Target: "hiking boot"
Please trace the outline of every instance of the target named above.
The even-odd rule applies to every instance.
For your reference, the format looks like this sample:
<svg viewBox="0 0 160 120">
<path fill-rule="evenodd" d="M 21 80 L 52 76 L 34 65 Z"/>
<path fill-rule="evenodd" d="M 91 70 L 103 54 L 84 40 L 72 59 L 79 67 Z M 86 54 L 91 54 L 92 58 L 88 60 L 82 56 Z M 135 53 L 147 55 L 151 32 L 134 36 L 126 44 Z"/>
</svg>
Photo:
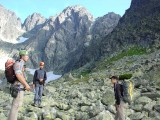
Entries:
<svg viewBox="0 0 160 120">
<path fill-rule="evenodd" d="M 40 108 L 44 107 L 40 104 L 38 104 L 38 107 Z"/>
<path fill-rule="evenodd" d="M 33 105 L 31 106 L 38 107 L 38 105 L 34 103 L 30 105 Z"/>
</svg>

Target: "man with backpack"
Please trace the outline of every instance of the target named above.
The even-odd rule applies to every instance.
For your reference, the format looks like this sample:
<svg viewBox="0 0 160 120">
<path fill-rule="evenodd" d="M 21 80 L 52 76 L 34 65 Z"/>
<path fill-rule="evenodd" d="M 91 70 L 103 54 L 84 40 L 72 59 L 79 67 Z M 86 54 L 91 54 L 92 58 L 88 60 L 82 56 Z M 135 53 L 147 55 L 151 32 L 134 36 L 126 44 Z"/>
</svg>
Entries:
<svg viewBox="0 0 160 120">
<path fill-rule="evenodd" d="M 115 120 L 125 120 L 125 117 L 123 109 L 124 109 L 123 94 L 122 89 L 121 91 L 121 86 L 118 82 L 118 77 L 117 76 L 113 76 L 110 78 L 112 83 L 114 86 L 114 91 L 116 103 L 115 101 L 116 112 L 117 111 L 115 116 Z"/>
<path fill-rule="evenodd" d="M 28 56 L 28 52 L 25 50 L 20 50 L 19 53 L 20 59 L 16 61 L 13 65 L 14 74 L 15 78 L 15 81 L 12 82 L 11 87 L 11 94 L 13 98 L 11 109 L 8 117 L 8 120 L 17 120 L 18 113 L 19 109 L 23 102 L 24 92 L 24 90 L 30 91 L 30 87 L 26 81 L 26 76 L 24 70 L 24 66 L 25 62 L 27 62 L 29 57 Z M 7 76 L 7 72 L 10 72 L 6 69 L 6 76 Z"/>
<path fill-rule="evenodd" d="M 41 62 L 39 63 L 40 69 L 36 70 L 34 74 L 33 81 L 33 88 L 35 88 L 35 92 L 34 103 L 33 105 L 35 106 L 42 107 L 41 104 L 41 100 L 44 87 L 45 82 L 47 78 L 46 71 L 42 68 L 44 68 L 44 62 Z"/>
</svg>

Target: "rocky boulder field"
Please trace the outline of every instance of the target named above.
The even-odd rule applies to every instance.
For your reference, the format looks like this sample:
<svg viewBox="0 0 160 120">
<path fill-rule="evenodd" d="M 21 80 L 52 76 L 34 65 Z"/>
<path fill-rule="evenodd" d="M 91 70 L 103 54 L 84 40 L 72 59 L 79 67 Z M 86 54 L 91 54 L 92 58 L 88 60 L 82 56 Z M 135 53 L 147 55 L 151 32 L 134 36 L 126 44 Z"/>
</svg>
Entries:
<svg viewBox="0 0 160 120">
<path fill-rule="evenodd" d="M 42 104 L 43 108 L 35 107 L 31 105 L 33 102 L 34 96 L 34 92 L 26 92 L 25 94 L 23 107 L 21 107 L 19 114 L 18 120 L 114 120 L 115 113 L 116 111 L 114 105 L 115 101 L 114 96 L 113 87 L 109 78 L 112 75 L 119 75 L 127 73 L 131 73 L 133 75 L 131 79 L 134 84 L 134 99 L 131 105 L 125 104 L 125 112 L 127 120 L 160 120 L 160 82 L 159 78 L 160 60 L 160 51 L 158 50 L 155 52 L 148 52 L 144 54 L 140 55 L 124 56 L 120 58 L 120 54 L 114 56 L 114 57 L 103 60 L 103 62 L 97 62 L 94 67 L 90 72 L 88 66 L 79 69 L 65 75 L 56 81 L 52 81 L 45 86 L 44 94 L 46 95 L 42 97 Z M 0 102 L 0 116 L 1 120 L 6 120 L 11 106 L 12 97 L 8 93 L 9 89 L 7 85 L 3 82 L 1 85 L 0 95 L 1 93 Z"/>
</svg>

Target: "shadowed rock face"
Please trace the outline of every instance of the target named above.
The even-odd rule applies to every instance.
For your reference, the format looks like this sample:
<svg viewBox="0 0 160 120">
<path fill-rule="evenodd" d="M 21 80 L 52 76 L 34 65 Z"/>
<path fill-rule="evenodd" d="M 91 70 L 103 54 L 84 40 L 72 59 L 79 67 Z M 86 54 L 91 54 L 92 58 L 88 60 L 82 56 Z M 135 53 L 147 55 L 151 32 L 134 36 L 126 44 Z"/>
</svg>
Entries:
<svg viewBox="0 0 160 120">
<path fill-rule="evenodd" d="M 160 45 L 159 43 L 159 39 L 156 39 L 160 37 L 159 34 L 160 27 L 159 27 L 160 5 L 160 1 L 156 0 L 150 1 L 152 0 L 132 0 L 132 2 L 130 8 L 127 10 L 126 11 L 125 15 L 120 19 L 119 23 L 116 28 L 112 31 L 112 34 L 110 34 L 103 39 L 99 48 L 99 56 L 102 56 L 107 55 L 107 56 L 111 55 L 114 51 L 118 51 L 129 48 L 129 46 L 139 46 L 147 48 L 152 47 L 157 47 Z"/>
<path fill-rule="evenodd" d="M 160 36 L 159 34 L 160 29 L 159 25 L 160 7 L 160 1 L 156 0 L 150 1 L 152 0 L 132 0 L 131 6 L 130 7 L 119 21 L 118 25 L 114 28 L 112 32 L 109 31 L 109 29 L 103 29 L 104 25 L 100 23 L 104 23 L 103 22 L 103 19 L 106 23 L 109 17 L 107 18 L 100 18 L 99 21 L 95 21 L 93 26 L 99 26 L 98 31 L 97 28 L 92 30 L 92 33 L 94 33 L 92 37 L 93 39 L 90 43 L 90 47 L 89 47 L 83 51 L 83 53 L 77 63 L 77 61 L 76 60 L 74 65 L 73 62 L 67 65 L 71 67 L 66 67 L 66 72 L 70 68 L 78 68 L 86 64 L 86 63 L 94 61 L 100 59 L 101 57 L 114 55 L 124 50 L 126 50 L 132 46 L 138 46 L 146 48 L 152 47 L 157 48 L 159 48 L 160 44 L 159 40 Z M 115 21 L 117 17 L 116 16 L 115 19 L 110 19 Z M 99 22 L 100 24 L 101 25 L 97 25 Z M 105 33 L 110 33 L 108 34 L 103 34 Z M 112 15 L 107 15 L 110 16 L 114 16 Z M 108 32 L 105 31 L 107 30 Z M 102 33 L 103 35 L 100 34 Z"/>
<path fill-rule="evenodd" d="M 117 14 L 113 13 L 109 13 L 101 17 L 97 18 L 93 24 L 90 29 L 90 35 L 86 36 L 88 37 L 87 41 L 88 40 L 84 45 L 85 45 L 85 47 L 82 52 L 81 56 L 76 57 L 79 59 L 74 59 L 68 63 L 64 70 L 66 72 L 67 72 L 73 69 L 78 68 L 82 66 L 91 61 L 93 61 L 97 59 L 99 57 L 100 53 L 96 51 L 99 49 L 99 48 L 101 44 L 103 38 L 113 31 L 113 30 L 117 25 L 120 18 L 121 17 Z M 77 56 L 77 54 L 72 55 L 75 56 Z"/>
</svg>

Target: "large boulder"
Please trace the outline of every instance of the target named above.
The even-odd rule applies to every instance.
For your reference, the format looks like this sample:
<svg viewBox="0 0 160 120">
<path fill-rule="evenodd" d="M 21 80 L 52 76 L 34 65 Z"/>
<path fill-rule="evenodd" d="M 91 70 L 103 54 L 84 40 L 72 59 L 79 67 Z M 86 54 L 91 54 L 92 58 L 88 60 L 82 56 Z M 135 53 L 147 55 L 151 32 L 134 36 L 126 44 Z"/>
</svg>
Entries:
<svg viewBox="0 0 160 120">
<path fill-rule="evenodd" d="M 136 112 L 136 113 L 130 115 L 129 118 L 132 120 L 138 120 L 142 119 L 145 115 L 145 114 L 140 112 Z"/>
<path fill-rule="evenodd" d="M 108 111 L 104 111 L 106 110 L 103 111 L 100 113 L 95 117 L 90 119 L 91 120 L 114 120 L 114 118 L 112 114 Z"/>
<path fill-rule="evenodd" d="M 136 103 L 144 105 L 152 102 L 152 100 L 150 98 L 143 96 L 141 97 L 140 97 L 135 101 Z"/>
<path fill-rule="evenodd" d="M 101 102 L 105 105 L 113 105 L 115 102 L 114 92 L 111 90 L 110 91 L 108 87 L 108 91 L 107 89 L 106 92 L 103 94 Z"/>
</svg>

